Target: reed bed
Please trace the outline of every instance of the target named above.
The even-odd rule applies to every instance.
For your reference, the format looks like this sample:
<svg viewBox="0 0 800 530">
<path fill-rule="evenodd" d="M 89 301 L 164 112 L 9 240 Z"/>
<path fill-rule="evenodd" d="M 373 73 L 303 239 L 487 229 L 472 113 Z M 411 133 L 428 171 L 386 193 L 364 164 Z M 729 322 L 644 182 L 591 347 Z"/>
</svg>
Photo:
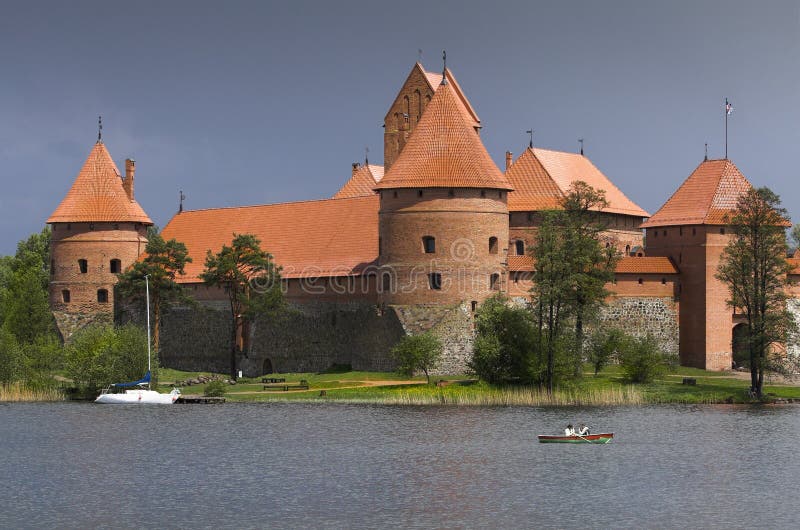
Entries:
<svg viewBox="0 0 800 530">
<path fill-rule="evenodd" d="M 19 382 L 4 385 L 0 385 L 0 402 L 42 402 L 65 401 L 65 394 L 58 388 L 32 389 Z"/>
</svg>

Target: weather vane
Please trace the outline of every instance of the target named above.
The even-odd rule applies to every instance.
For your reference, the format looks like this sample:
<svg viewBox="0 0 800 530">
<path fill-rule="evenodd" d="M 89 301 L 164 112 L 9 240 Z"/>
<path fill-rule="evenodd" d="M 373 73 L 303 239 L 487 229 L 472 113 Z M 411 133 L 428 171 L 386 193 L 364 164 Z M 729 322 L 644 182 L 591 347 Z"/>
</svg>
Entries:
<svg viewBox="0 0 800 530">
<path fill-rule="evenodd" d="M 443 50 L 442 54 L 443 64 L 442 79 L 441 83 L 442 85 L 446 85 L 447 84 L 446 75 L 447 66 L 446 65 L 446 50 Z"/>
<path fill-rule="evenodd" d="M 102 116 L 98 116 L 98 142 L 101 142 L 102 138 L 102 128 L 103 130 L 102 123 Z"/>
<path fill-rule="evenodd" d="M 533 146 L 533 136 L 534 130 L 532 129 L 528 130 L 525 132 L 530 135 L 529 146 L 531 149 Z"/>
<path fill-rule="evenodd" d="M 579 138 L 578 140 L 580 144 L 580 154 L 583 155 L 584 153 L 584 140 L 583 138 Z"/>
<path fill-rule="evenodd" d="M 369 152 L 369 148 L 367 145 L 365 148 L 365 166 L 368 165 L 369 165 L 368 156 Z"/>
<path fill-rule="evenodd" d="M 181 189 L 179 192 L 179 213 L 183 213 L 183 202 L 186 198 L 186 197 Z"/>
</svg>

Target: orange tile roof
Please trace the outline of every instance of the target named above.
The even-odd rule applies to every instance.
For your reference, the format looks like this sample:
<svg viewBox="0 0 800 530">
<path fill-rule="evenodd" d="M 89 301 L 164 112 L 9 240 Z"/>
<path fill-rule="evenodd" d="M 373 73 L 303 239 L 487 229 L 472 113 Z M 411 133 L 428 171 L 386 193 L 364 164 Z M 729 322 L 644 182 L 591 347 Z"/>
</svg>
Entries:
<svg viewBox="0 0 800 530">
<path fill-rule="evenodd" d="M 473 127 L 467 121 L 462 111 L 462 107 L 450 83 L 439 87 L 428 105 L 414 131 L 397 159 L 375 189 L 437 187 L 489 188 L 511 190 L 511 186 L 492 160 Z"/>
<path fill-rule="evenodd" d="M 574 181 L 584 181 L 595 189 L 605 191 L 609 206 L 602 211 L 636 216 L 649 217 L 648 213 L 629 199 L 586 157 L 579 154 L 555 151 L 537 148 L 527 148 L 506 172 L 506 176 L 514 188 L 508 199 L 510 211 L 532 211 L 559 208 L 561 199 L 565 196 Z"/>
<path fill-rule="evenodd" d="M 165 239 L 177 239 L 185 244 L 193 261 L 186 266 L 186 275 L 178 280 L 183 283 L 198 282 L 203 269 L 207 250 L 218 252 L 224 244 L 230 245 L 234 234 L 252 233 L 261 240 L 261 247 L 272 254 L 276 263 L 284 268 L 283 276 L 287 278 L 341 276 L 358 274 L 378 257 L 378 220 L 379 198 L 373 195 L 368 197 L 311 201 L 266 205 L 186 211 L 175 215 L 164 228 L 162 234 Z"/>
<path fill-rule="evenodd" d="M 358 197 L 372 195 L 376 193 L 374 189 L 377 183 L 383 178 L 384 170 L 383 166 L 369 164 L 361 166 L 355 171 L 351 177 L 333 197 L 334 199 Z"/>
<path fill-rule="evenodd" d="M 678 274 L 679 271 L 670 258 L 666 257 L 636 257 L 626 256 L 621 258 L 617 264 L 615 272 L 619 274 L 629 273 L 634 274 Z"/>
<path fill-rule="evenodd" d="M 48 219 L 46 223 L 93 222 L 138 222 L 150 225 L 152 221 L 137 202 L 129 199 L 123 187 L 121 175 L 103 142 L 97 142 L 94 146 L 81 170 L 64 198 Z"/>
<path fill-rule="evenodd" d="M 532 256 L 526 255 L 509 255 L 508 258 L 508 271 L 533 271 L 534 267 L 534 264 Z"/>
<path fill-rule="evenodd" d="M 800 274 L 800 258 L 796 257 L 792 258 L 788 258 L 787 260 L 792 269 L 789 274 L 796 275 Z"/>
<path fill-rule="evenodd" d="M 699 224 L 716 225 L 727 225 L 726 215 L 735 209 L 739 197 L 753 187 L 729 159 L 703 161 L 681 185 L 662 207 L 648 220 L 641 226 L 650 227 Z"/>
<path fill-rule="evenodd" d="M 469 122 L 474 127 L 481 127 L 480 119 L 469 101 L 464 94 L 461 88 L 450 69 L 445 69 L 445 75 L 449 84 L 452 86 L 462 106 L 462 111 Z M 424 68 L 418 61 L 413 68 L 419 68 L 434 92 L 441 86 L 442 77 L 442 73 L 426 72 Z"/>
</svg>

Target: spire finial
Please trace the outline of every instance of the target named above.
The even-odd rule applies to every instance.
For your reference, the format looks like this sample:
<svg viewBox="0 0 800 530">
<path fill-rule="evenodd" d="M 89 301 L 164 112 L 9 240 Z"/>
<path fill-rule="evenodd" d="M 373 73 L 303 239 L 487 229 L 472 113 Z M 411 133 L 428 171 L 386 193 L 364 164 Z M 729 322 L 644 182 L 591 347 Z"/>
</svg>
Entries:
<svg viewBox="0 0 800 530">
<path fill-rule="evenodd" d="M 178 213 L 182 213 L 183 211 L 183 202 L 186 198 L 186 197 L 181 189 L 179 192 L 179 209 Z"/>
<path fill-rule="evenodd" d="M 533 136 L 534 130 L 532 129 L 528 130 L 525 132 L 530 135 L 529 146 L 529 148 L 533 148 Z"/>
<path fill-rule="evenodd" d="M 443 64 L 442 78 L 441 85 L 447 85 L 446 74 L 447 67 L 446 64 L 446 50 L 443 50 L 442 54 Z"/>
<path fill-rule="evenodd" d="M 583 155 L 584 155 L 584 140 L 583 138 L 579 138 L 578 140 L 580 144 L 580 154 Z"/>
<path fill-rule="evenodd" d="M 418 49 L 418 61 L 421 65 L 422 64 L 423 52 L 423 50 L 422 49 Z"/>
<path fill-rule="evenodd" d="M 99 143 L 102 142 L 102 116 L 98 116 L 98 140 L 97 140 Z"/>
<path fill-rule="evenodd" d="M 708 159 L 708 144 L 706 141 L 705 146 L 705 152 L 704 161 L 707 161 Z"/>
<path fill-rule="evenodd" d="M 365 166 L 369 165 L 368 156 L 369 152 L 369 148 L 367 145 L 365 148 Z"/>
</svg>

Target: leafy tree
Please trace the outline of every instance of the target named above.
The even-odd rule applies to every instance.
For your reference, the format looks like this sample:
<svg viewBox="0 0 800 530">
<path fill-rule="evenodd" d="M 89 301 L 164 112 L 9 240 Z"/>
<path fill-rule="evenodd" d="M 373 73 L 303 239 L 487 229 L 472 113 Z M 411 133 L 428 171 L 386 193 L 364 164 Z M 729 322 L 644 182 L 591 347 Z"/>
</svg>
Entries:
<svg viewBox="0 0 800 530">
<path fill-rule="evenodd" d="M 597 210 L 602 210 L 607 204 L 603 191 L 596 191 L 584 182 L 576 182 L 562 201 L 562 210 L 543 211 L 543 221 L 538 231 L 533 248 L 534 268 L 532 293 L 534 313 L 538 329 L 537 362 L 544 365 L 543 385 L 552 393 L 556 367 L 556 352 L 570 342 L 568 335 L 572 334 L 572 347 L 575 351 L 573 358 L 573 371 L 578 374 L 583 359 L 584 325 L 608 295 L 603 285 L 612 278 L 617 256 L 613 247 L 603 247 L 599 237 L 604 226 Z"/>
<path fill-rule="evenodd" d="M 430 382 L 429 370 L 433 368 L 441 357 L 443 348 L 439 339 L 430 332 L 426 332 L 418 335 L 406 336 L 398 342 L 392 350 L 392 354 L 398 365 L 398 372 L 407 376 L 412 376 L 415 371 L 420 370 L 426 375 L 428 385 Z"/>
<path fill-rule="evenodd" d="M 18 380 L 21 376 L 22 364 L 22 356 L 21 349 L 14 335 L 3 327 L 0 327 L 0 384 L 6 385 Z"/>
<path fill-rule="evenodd" d="M 591 339 L 591 348 L 589 354 L 589 359 L 593 366 L 595 376 L 610 363 L 612 359 L 619 356 L 620 352 L 625 348 L 627 338 L 624 332 L 619 329 L 613 328 L 608 330 L 599 330 L 594 333 Z"/>
<path fill-rule="evenodd" d="M 483 302 L 476 314 L 476 339 L 473 356 L 468 366 L 482 379 L 494 384 L 512 381 L 527 382 L 531 380 L 530 365 L 530 357 L 536 345 L 536 332 L 530 312 L 524 308 L 509 306 L 507 298 L 497 294 Z"/>
<path fill-rule="evenodd" d="M 716 277 L 728 286 L 730 297 L 727 304 L 745 317 L 747 326 L 744 340 L 749 353 L 751 377 L 750 391 L 758 398 L 763 396 L 764 371 L 780 368 L 775 355 L 771 355 L 778 346 L 787 342 L 796 329 L 796 323 L 787 309 L 787 296 L 785 290 L 788 280 L 787 275 L 791 268 L 786 259 L 786 247 L 785 228 L 788 222 L 786 210 L 780 206 L 780 197 L 767 188 L 763 187 L 758 189 L 752 189 L 740 197 L 729 221 L 734 233 L 723 253 Z"/>
<path fill-rule="evenodd" d="M 791 237 L 794 243 L 796 249 L 800 249 L 800 224 L 796 224 L 792 227 L 791 232 Z"/>
<path fill-rule="evenodd" d="M 650 335 L 640 338 L 634 338 L 622 334 L 620 344 L 620 363 L 624 379 L 632 383 L 647 383 L 664 374 L 672 364 L 670 356 L 662 352 L 657 341 Z"/>
<path fill-rule="evenodd" d="M 118 293 L 125 298 L 136 301 L 144 300 L 146 295 L 145 275 L 148 277 L 151 306 L 153 313 L 153 340 L 154 350 L 158 353 L 160 342 L 160 327 L 163 314 L 171 305 L 189 301 L 184 289 L 175 279 L 185 274 L 184 269 L 186 264 L 192 261 L 184 244 L 174 239 L 165 241 L 161 235 L 154 231 L 148 231 L 149 237 L 145 250 L 146 255 L 143 259 L 134 263 L 129 269 L 118 275 L 119 280 L 116 288 Z"/>
<path fill-rule="evenodd" d="M 283 294 L 280 285 L 280 268 L 274 264 L 271 255 L 260 247 L 261 241 L 251 234 L 235 234 L 231 246 L 224 245 L 218 253 L 214 254 L 209 250 L 206 257 L 204 272 L 199 276 L 208 285 L 222 288 L 228 296 L 231 316 L 230 360 L 231 378 L 236 379 L 237 336 L 244 333 L 247 324 L 257 315 L 276 315 L 284 308 Z"/>
<path fill-rule="evenodd" d="M 96 390 L 111 383 L 138 380 L 147 371 L 147 339 L 145 331 L 131 323 L 118 328 L 106 324 L 94 324 L 85 327 L 74 334 L 70 342 L 65 348 L 65 367 L 67 374 L 78 386 L 92 390 Z M 153 359 L 151 369 L 153 379 L 157 380 L 158 368 L 157 359 Z"/>
</svg>

